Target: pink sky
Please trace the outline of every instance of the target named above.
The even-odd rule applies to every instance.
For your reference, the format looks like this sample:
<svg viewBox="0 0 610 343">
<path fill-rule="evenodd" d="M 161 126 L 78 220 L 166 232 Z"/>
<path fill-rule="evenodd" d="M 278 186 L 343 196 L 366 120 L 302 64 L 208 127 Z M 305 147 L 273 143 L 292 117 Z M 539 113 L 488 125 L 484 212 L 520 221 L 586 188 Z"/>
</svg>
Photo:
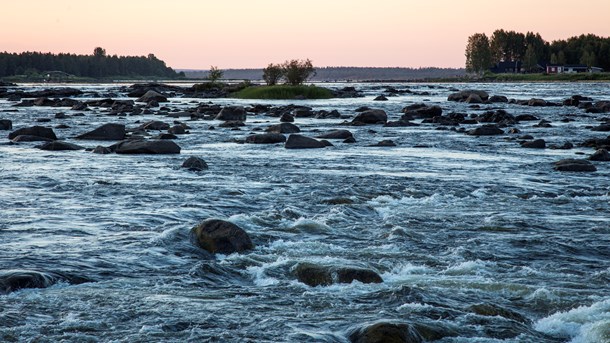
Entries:
<svg viewBox="0 0 610 343">
<path fill-rule="evenodd" d="M 465 46 L 468 36 L 477 32 L 491 33 L 496 29 L 539 32 L 545 40 L 563 39 L 583 33 L 610 36 L 610 0 L 582 0 L 577 2 L 564 0 L 544 1 L 518 0 L 505 1 L 405 0 L 311 0 L 305 1 L 283 0 L 214 0 L 107 0 L 103 1 L 75 0 L 29 0 L 25 1 L 6 1 L 1 5 L 0 34 L 0 51 L 19 52 L 25 51 L 62 52 L 90 54 L 97 45 L 105 48 L 109 54 L 128 55 L 145 55 L 153 53 L 173 68 L 207 69 L 211 65 L 223 68 L 258 68 L 289 59 L 311 59 L 316 66 L 439 67 L 463 67 Z"/>
</svg>

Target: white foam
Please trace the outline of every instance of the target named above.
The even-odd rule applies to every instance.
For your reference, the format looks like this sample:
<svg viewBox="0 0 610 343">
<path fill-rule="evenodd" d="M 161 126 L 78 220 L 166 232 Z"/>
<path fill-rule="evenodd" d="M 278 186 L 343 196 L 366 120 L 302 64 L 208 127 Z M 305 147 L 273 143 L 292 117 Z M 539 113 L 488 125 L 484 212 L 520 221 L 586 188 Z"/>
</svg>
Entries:
<svg viewBox="0 0 610 343">
<path fill-rule="evenodd" d="M 488 264 L 493 264 L 490 262 L 485 262 L 478 259 L 474 261 L 467 261 L 451 266 L 444 271 L 444 274 L 451 275 L 480 275 L 488 273 Z"/>
<path fill-rule="evenodd" d="M 559 312 L 538 321 L 533 327 L 537 330 L 553 336 L 571 339 L 571 343 L 605 343 L 610 342 L 610 298 L 595 303 L 590 306 L 583 306 L 564 312 Z"/>
</svg>

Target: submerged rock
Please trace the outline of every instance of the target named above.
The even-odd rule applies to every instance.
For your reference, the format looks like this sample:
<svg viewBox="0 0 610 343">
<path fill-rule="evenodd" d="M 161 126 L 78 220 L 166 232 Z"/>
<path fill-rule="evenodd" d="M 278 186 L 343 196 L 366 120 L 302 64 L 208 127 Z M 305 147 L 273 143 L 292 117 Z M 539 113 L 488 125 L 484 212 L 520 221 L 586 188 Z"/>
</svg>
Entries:
<svg viewBox="0 0 610 343">
<path fill-rule="evenodd" d="M 597 170 L 595 166 L 588 161 L 583 159 L 564 159 L 554 163 L 554 169 L 558 171 L 579 172 L 594 172 Z"/>
<path fill-rule="evenodd" d="M 355 330 L 349 334 L 349 339 L 351 343 L 420 343 L 424 341 L 424 339 L 416 329 L 411 324 L 402 324 L 381 322 L 374 324 Z"/>
<path fill-rule="evenodd" d="M 0 130 L 12 130 L 12 121 L 7 119 L 1 119 L 0 122 Z"/>
<path fill-rule="evenodd" d="M 283 134 L 277 133 L 266 133 L 264 134 L 258 134 L 247 136 L 244 143 L 259 144 L 271 144 L 282 143 L 286 142 L 286 138 Z"/>
<path fill-rule="evenodd" d="M 179 154 L 181 149 L 177 144 L 170 140 L 152 140 L 148 141 L 144 140 L 126 140 L 128 141 L 123 141 L 116 144 L 111 147 L 117 154 Z"/>
<path fill-rule="evenodd" d="M 309 263 L 301 263 L 295 267 L 295 273 L 299 281 L 313 287 L 318 286 L 326 286 L 337 283 L 351 283 L 354 281 L 359 281 L 363 283 L 382 283 L 383 281 L 381 277 L 374 271 L 360 268 L 346 267 L 332 267 L 317 265 Z"/>
<path fill-rule="evenodd" d="M 504 134 L 504 131 L 499 128 L 498 126 L 494 125 L 483 125 L 479 127 L 468 131 L 467 134 L 469 135 L 478 136 L 482 136 L 499 135 Z"/>
<path fill-rule="evenodd" d="M 110 140 L 114 141 L 123 140 L 125 137 L 126 132 L 125 129 L 125 125 L 120 124 L 108 123 L 110 124 L 105 124 L 97 128 L 92 131 L 82 134 L 76 137 L 77 139 L 88 140 Z"/>
<path fill-rule="evenodd" d="M 181 168 L 184 168 L 193 171 L 201 171 L 209 168 L 206 162 L 202 159 L 198 157 L 192 156 L 185 160 L 181 166 Z"/>
<path fill-rule="evenodd" d="M 249 250 L 254 248 L 252 241 L 245 231 L 236 225 L 230 222 L 218 219 L 209 219 L 201 223 L 192 229 L 191 233 L 198 246 L 212 253 L 229 254 Z"/>
<path fill-rule="evenodd" d="M 80 150 L 84 150 L 85 148 L 81 146 L 74 144 L 66 142 L 60 141 L 51 141 L 37 147 L 38 148 L 42 150 L 53 151 L 59 151 Z"/>
<path fill-rule="evenodd" d="M 306 149 L 319 148 L 323 148 L 327 146 L 324 142 L 316 140 L 316 139 L 296 134 L 291 134 L 288 138 L 285 145 L 285 149 Z"/>
<path fill-rule="evenodd" d="M 51 128 L 44 127 L 40 126 L 33 126 L 19 129 L 8 134 L 8 138 L 12 140 L 13 139 L 18 136 L 25 135 L 30 136 L 34 136 L 44 138 L 51 140 L 57 140 L 57 137 Z"/>
<path fill-rule="evenodd" d="M 77 284 L 91 281 L 86 278 L 62 275 L 57 273 L 44 272 L 29 270 L 6 270 L 0 272 L 0 294 L 7 294 L 21 289 L 32 288 L 46 288 L 60 281 L 68 282 L 72 284 Z"/>
<path fill-rule="evenodd" d="M 352 123 L 357 124 L 385 124 L 387 121 L 387 115 L 385 111 L 380 109 L 372 109 L 361 112 L 352 120 Z"/>
</svg>

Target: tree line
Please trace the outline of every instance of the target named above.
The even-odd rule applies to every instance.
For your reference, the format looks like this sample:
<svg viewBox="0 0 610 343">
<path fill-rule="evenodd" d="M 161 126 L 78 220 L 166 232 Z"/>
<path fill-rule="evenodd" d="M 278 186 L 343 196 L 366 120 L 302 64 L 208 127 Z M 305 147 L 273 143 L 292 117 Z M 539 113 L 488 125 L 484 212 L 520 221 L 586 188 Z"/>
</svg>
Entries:
<svg viewBox="0 0 610 343">
<path fill-rule="evenodd" d="M 80 55 L 64 53 L 57 54 L 36 52 L 28 52 L 16 53 L 0 52 L 0 77 L 19 75 L 35 75 L 53 71 L 59 71 L 79 77 L 98 78 L 122 76 L 133 77 L 151 76 L 158 77 L 175 78 L 181 76 L 172 69 L 166 66 L 165 62 L 157 58 L 152 54 L 145 56 L 127 56 L 107 55 L 105 49 L 98 47 L 93 50 L 93 55 Z"/>
<path fill-rule="evenodd" d="M 521 62 L 523 69 L 528 72 L 535 71 L 538 65 L 555 64 L 563 65 L 568 64 L 581 64 L 590 67 L 600 67 L 607 71 L 610 70 L 610 37 L 601 37 L 591 34 L 577 36 L 562 40 L 557 40 L 549 43 L 542 38 L 539 33 L 528 32 L 524 34 L 517 32 L 498 29 L 489 37 L 484 33 L 475 33 L 469 37 L 466 49 L 466 69 L 470 72 L 483 72 L 489 70 L 493 66 L 501 62 Z"/>
</svg>

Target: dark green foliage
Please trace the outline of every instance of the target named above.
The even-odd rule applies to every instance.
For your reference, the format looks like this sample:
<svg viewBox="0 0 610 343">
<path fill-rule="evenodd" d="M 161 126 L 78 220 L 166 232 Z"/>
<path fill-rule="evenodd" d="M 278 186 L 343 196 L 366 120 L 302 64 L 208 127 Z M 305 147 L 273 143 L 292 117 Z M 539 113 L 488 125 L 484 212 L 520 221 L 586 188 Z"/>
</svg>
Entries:
<svg viewBox="0 0 610 343">
<path fill-rule="evenodd" d="M 284 72 L 282 66 L 278 64 L 275 64 L 271 63 L 264 69 L 263 70 L 263 79 L 266 83 L 267 85 L 272 86 L 277 84 L 280 79 L 284 76 Z"/>
<path fill-rule="evenodd" d="M 0 77 L 19 75 L 26 75 L 44 77 L 50 72 L 61 72 L 78 77 L 99 78 L 120 76 L 127 77 L 140 77 L 144 76 L 155 77 L 175 78 L 179 75 L 171 68 L 167 67 L 163 61 L 158 59 L 152 54 L 145 56 L 120 56 L 115 55 L 109 56 L 103 48 L 97 47 L 91 55 L 80 55 L 60 53 L 56 55 L 50 53 L 32 52 L 14 53 L 0 52 Z"/>
<path fill-rule="evenodd" d="M 212 65 L 208 74 L 207 79 L 214 83 L 222 78 L 224 74 L 224 72 L 217 67 Z"/>
<path fill-rule="evenodd" d="M 469 72 L 481 73 L 489 69 L 492 65 L 492 61 L 489 38 L 484 34 L 478 33 L 468 37 L 468 44 L 466 50 L 466 70 Z"/>
<path fill-rule="evenodd" d="M 283 75 L 289 85 L 299 85 L 305 82 L 309 78 L 315 74 L 315 70 L 310 59 L 305 60 L 291 60 L 287 61 L 282 64 L 282 69 Z"/>
<path fill-rule="evenodd" d="M 233 94 L 236 98 L 247 99 L 297 99 L 301 98 L 306 99 L 328 99 L 333 97 L 332 92 L 328 89 L 312 85 L 308 86 L 301 85 L 297 86 L 287 85 L 278 85 L 274 86 L 255 86 L 246 88 Z"/>
</svg>

